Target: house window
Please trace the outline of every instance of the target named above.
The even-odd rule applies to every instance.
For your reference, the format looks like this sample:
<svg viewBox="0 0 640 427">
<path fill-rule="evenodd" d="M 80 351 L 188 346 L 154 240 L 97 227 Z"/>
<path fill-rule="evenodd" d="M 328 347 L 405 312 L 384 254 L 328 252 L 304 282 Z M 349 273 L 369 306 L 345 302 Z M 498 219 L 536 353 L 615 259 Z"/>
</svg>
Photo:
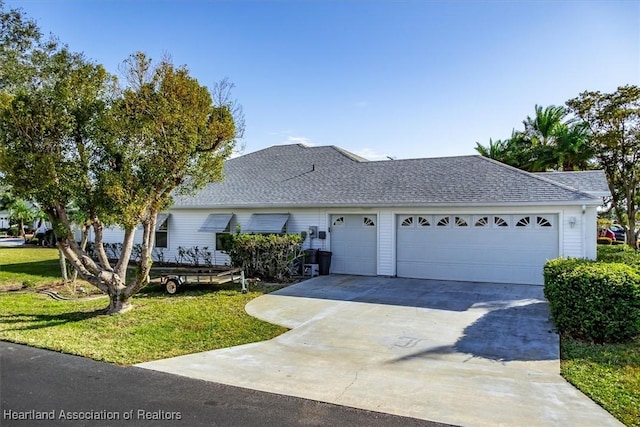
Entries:
<svg viewBox="0 0 640 427">
<path fill-rule="evenodd" d="M 363 226 L 368 227 L 374 227 L 375 225 L 375 223 L 373 219 L 369 217 L 365 216 L 363 218 Z"/>
<path fill-rule="evenodd" d="M 413 217 L 411 216 L 407 217 L 401 222 L 401 227 L 413 227 Z"/>
<path fill-rule="evenodd" d="M 219 231 L 215 233 L 216 244 L 215 245 L 215 249 L 219 251 L 226 251 L 230 250 L 231 240 L 231 222 L 230 220 L 226 227 L 223 231 Z"/>
<path fill-rule="evenodd" d="M 157 220 L 155 235 L 155 248 L 168 248 L 168 224 L 169 214 L 159 214 Z"/>
</svg>

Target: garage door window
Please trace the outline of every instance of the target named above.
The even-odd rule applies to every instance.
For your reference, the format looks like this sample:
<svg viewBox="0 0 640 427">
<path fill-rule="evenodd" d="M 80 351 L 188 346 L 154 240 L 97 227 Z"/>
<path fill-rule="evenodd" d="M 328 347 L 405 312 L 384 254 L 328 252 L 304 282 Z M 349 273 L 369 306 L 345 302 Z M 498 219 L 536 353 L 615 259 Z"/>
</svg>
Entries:
<svg viewBox="0 0 640 427">
<path fill-rule="evenodd" d="M 443 217 L 442 217 L 438 220 L 437 225 L 439 227 L 449 227 L 450 223 L 450 218 L 447 216 Z"/>
<path fill-rule="evenodd" d="M 546 218 L 544 217 L 538 216 L 536 222 L 537 226 L 540 227 L 552 227 L 552 225 L 550 221 Z"/>
<path fill-rule="evenodd" d="M 365 216 L 363 218 L 363 226 L 366 227 L 375 227 L 375 223 L 373 219 L 371 217 Z"/>
<path fill-rule="evenodd" d="M 418 226 L 423 227 L 430 227 L 431 225 L 429 218 L 422 216 L 418 216 Z"/>
<path fill-rule="evenodd" d="M 412 227 L 414 226 L 413 217 L 411 216 L 404 218 L 401 223 L 401 227 Z"/>
<path fill-rule="evenodd" d="M 337 217 L 333 222 L 333 226 L 340 227 L 340 226 L 344 226 L 344 217 Z"/>
<path fill-rule="evenodd" d="M 508 227 L 509 225 L 506 219 L 502 217 L 498 216 L 495 216 L 494 219 L 494 225 L 498 227 Z"/>
<path fill-rule="evenodd" d="M 454 223 L 456 227 L 468 227 L 468 218 L 457 216 L 455 217 L 455 221 Z"/>
<path fill-rule="evenodd" d="M 530 218 L 531 217 L 527 216 L 519 219 L 516 224 L 516 227 L 529 227 L 531 222 Z"/>
<path fill-rule="evenodd" d="M 476 219 L 474 226 L 477 227 L 487 227 L 489 224 L 489 217 L 485 216 L 477 218 Z"/>
</svg>

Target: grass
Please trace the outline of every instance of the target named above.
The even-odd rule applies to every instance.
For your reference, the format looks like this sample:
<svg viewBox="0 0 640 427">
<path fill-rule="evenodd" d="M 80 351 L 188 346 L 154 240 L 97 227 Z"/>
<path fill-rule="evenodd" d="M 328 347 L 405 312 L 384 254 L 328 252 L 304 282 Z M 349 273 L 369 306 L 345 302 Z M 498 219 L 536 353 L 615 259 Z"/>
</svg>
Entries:
<svg viewBox="0 0 640 427">
<path fill-rule="evenodd" d="M 97 360 L 125 365 L 270 339 L 287 330 L 251 317 L 243 310 L 246 303 L 268 291 L 265 287 L 254 287 L 250 293 L 242 294 L 238 289 L 207 286 L 189 288 L 176 296 L 166 296 L 158 286 L 150 285 L 132 299 L 135 308 L 121 315 L 112 316 L 101 314 L 108 303 L 106 298 L 59 301 L 33 291 L 0 293 L 0 339 L 87 357 Z M 0 286 L 17 282 L 42 285 L 59 282 L 57 251 L 38 248 L 0 249 Z"/>
<path fill-rule="evenodd" d="M 18 248 L 0 248 L 0 285 L 8 286 L 29 287 L 44 285 L 61 280 L 60 268 L 58 258 L 58 250 L 40 247 L 20 247 Z"/>
<path fill-rule="evenodd" d="M 269 339 L 284 332 L 284 328 L 269 324 L 248 316 L 244 310 L 244 304 L 268 290 L 257 288 L 245 295 L 234 289 L 222 289 L 211 287 L 192 288 L 174 297 L 165 296 L 159 288 L 150 286 L 134 297 L 134 309 L 122 315 L 112 316 L 101 315 L 101 311 L 107 304 L 106 299 L 58 301 L 34 292 L 20 292 L 0 293 L 0 339 L 92 358 L 98 360 L 124 365 Z M 563 337 L 561 341 L 561 374 L 572 384 L 628 426 L 640 427 L 640 341 L 622 345 L 599 345 L 579 342 Z M 36 284 L 59 281 L 57 251 L 38 248 L 13 249 L 0 249 L 0 286 L 7 282 L 21 281 Z"/>
<path fill-rule="evenodd" d="M 561 374 L 573 385 L 613 415 L 627 426 L 640 427 L 640 337 L 633 342 L 625 344 L 596 344 L 577 341 L 567 337 L 561 337 Z M 624 245 L 614 246 L 598 246 L 598 260 L 602 262 L 621 262 L 640 268 L 640 253 Z"/>
<path fill-rule="evenodd" d="M 561 341 L 561 373 L 568 381 L 626 425 L 636 427 L 640 426 L 640 340 L 627 344 L 593 344 L 576 341 L 564 337 Z"/>
</svg>

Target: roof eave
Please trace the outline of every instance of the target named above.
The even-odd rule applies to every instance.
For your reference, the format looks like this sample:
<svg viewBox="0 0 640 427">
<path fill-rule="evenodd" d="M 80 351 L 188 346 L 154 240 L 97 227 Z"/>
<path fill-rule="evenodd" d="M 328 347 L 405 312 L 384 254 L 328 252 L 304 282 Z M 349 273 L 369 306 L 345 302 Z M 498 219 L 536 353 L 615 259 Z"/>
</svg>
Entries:
<svg viewBox="0 0 640 427">
<path fill-rule="evenodd" d="M 454 207 L 458 208 L 467 207 L 502 207 L 535 206 L 601 206 L 603 203 L 601 198 L 592 198 L 594 199 L 563 201 L 510 202 L 460 202 L 438 203 L 333 203 L 320 203 L 306 204 L 294 203 L 260 204 L 210 205 L 172 206 L 171 209 L 268 209 L 291 208 L 371 208 L 375 207 L 382 208 L 389 208 L 412 207 L 419 208 L 442 207 Z"/>
</svg>

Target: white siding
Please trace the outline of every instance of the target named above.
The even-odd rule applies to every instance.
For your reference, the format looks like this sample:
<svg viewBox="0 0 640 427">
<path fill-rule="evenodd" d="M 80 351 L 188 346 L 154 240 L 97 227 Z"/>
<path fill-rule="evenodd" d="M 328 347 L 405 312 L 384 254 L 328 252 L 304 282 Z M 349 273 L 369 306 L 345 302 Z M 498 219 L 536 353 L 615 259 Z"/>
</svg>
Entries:
<svg viewBox="0 0 640 427">
<path fill-rule="evenodd" d="M 342 208 L 320 209 L 307 208 L 283 209 L 172 209 L 168 224 L 169 233 L 168 248 L 164 250 L 166 260 L 174 260 L 179 246 L 187 248 L 194 246 L 215 248 L 215 234 L 198 231 L 210 213 L 233 213 L 230 231 L 235 232 L 237 223 L 242 228 L 247 226 L 252 213 L 290 213 L 286 232 L 297 233 L 308 230 L 310 226 L 317 226 L 319 231 L 326 231 L 326 239 L 322 240 L 318 238 L 311 239 L 307 237 L 303 245 L 304 250 L 310 247 L 317 249 L 331 250 L 331 238 L 329 219 L 332 214 L 375 214 L 378 218 L 378 244 L 377 275 L 394 276 L 396 272 L 396 216 L 400 214 L 464 214 L 471 215 L 480 213 L 497 214 L 543 213 L 557 215 L 559 228 L 558 255 L 566 257 L 583 257 L 594 258 L 596 253 L 596 207 L 586 207 L 584 215 L 581 206 L 552 207 L 544 206 L 525 206 L 527 207 L 457 208 L 386 208 L 382 209 Z M 105 230 L 105 241 L 121 242 L 122 232 L 116 229 Z M 222 264 L 228 262 L 228 257 L 219 251 L 215 253 L 215 263 Z M 140 242 L 141 230 L 136 232 L 136 242 Z M 577 220 L 572 228 L 570 221 L 573 216 Z"/>
<path fill-rule="evenodd" d="M 378 275 L 389 276 L 395 276 L 396 272 L 395 259 L 395 235 L 394 216 L 392 210 L 383 210 L 379 212 L 378 221 L 379 226 L 378 229 L 379 236 L 378 237 L 379 246 L 378 251 Z"/>
<path fill-rule="evenodd" d="M 592 259 L 596 259 L 597 255 L 597 207 L 587 207 L 585 214 L 583 218 L 585 222 L 584 240 L 586 248 L 585 249 L 585 258 Z"/>
</svg>

